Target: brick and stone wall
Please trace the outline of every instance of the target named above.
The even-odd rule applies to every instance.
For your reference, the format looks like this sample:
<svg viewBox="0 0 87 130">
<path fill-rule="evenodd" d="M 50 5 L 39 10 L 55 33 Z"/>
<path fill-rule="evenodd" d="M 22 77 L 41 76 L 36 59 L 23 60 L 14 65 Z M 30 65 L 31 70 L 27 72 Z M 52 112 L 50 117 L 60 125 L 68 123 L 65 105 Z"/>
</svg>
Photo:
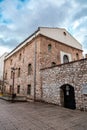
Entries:
<svg viewBox="0 0 87 130">
<path fill-rule="evenodd" d="M 35 42 L 36 42 L 37 46 L 36 51 L 36 75 L 37 79 L 36 80 L 38 80 L 38 75 L 39 63 L 37 62 L 38 60 L 38 54 L 40 49 L 39 47 L 40 41 L 38 37 L 36 40 L 37 41 L 35 41 L 33 40 L 28 43 L 18 51 L 11 56 L 5 60 L 4 78 L 5 78 L 5 74 L 7 73 L 7 79 L 4 79 L 4 85 L 5 87 L 6 85 L 6 90 L 8 93 L 11 85 L 12 87 L 13 83 L 13 78 L 11 78 L 11 69 L 12 67 L 17 68 L 17 70 L 15 70 L 14 86 L 14 92 L 17 93 L 17 86 L 20 85 L 20 95 L 25 95 L 31 98 L 35 97 L 34 96 L 34 71 L 35 65 L 34 67 L 35 63 L 34 65 L 35 55 Z M 32 66 L 32 72 L 29 76 L 28 73 L 28 64 L 31 64 Z M 31 85 L 31 95 L 27 95 L 27 86 L 30 85 Z M 20 68 L 20 77 L 18 77 L 18 72 L 18 68 Z M 36 90 L 39 97 L 38 87 L 37 90 Z M 21 58 L 19 59 L 20 54 L 21 54 Z M 37 81 L 36 82 L 37 85 Z"/>
<path fill-rule="evenodd" d="M 64 85 L 64 84 L 68 84 L 74 87 L 75 95 L 76 108 L 78 108 L 80 109 L 82 106 L 83 108 L 84 102 L 86 106 L 87 104 L 87 98 L 85 94 L 85 100 L 82 98 L 84 98 L 82 94 L 82 92 L 83 86 L 87 86 L 87 59 L 83 59 L 81 60 L 65 64 L 59 65 L 55 67 L 51 67 L 47 68 L 41 70 L 41 74 L 42 88 L 43 100 L 47 102 L 57 104 L 61 106 L 60 91 L 60 87 Z"/>
<path fill-rule="evenodd" d="M 67 45 L 63 43 L 59 42 L 47 37 L 43 36 L 41 36 L 40 52 L 40 68 L 50 67 L 52 62 L 54 62 L 57 64 L 55 65 L 61 64 L 61 52 L 63 52 L 67 54 L 70 54 L 71 56 L 71 61 L 73 61 L 77 60 L 77 58 L 76 54 L 78 54 L 78 58 L 81 59 L 83 58 L 82 54 L 82 50 L 77 49 Z M 48 45 L 51 44 L 52 46 L 51 50 L 49 52 L 48 49 Z"/>
<path fill-rule="evenodd" d="M 55 62 L 57 65 L 61 63 L 61 58 L 60 51 L 65 52 L 70 54 L 72 58 L 72 62 L 74 60 L 76 60 L 76 53 L 78 53 L 80 60 L 82 57 L 82 50 L 76 49 L 72 47 L 71 47 L 59 42 L 47 37 L 40 34 L 28 42 L 18 50 L 17 49 L 17 48 L 12 51 L 14 52 L 10 54 L 9 55 L 7 59 L 6 57 L 4 64 L 5 62 L 4 69 L 4 79 L 7 72 L 7 79 L 4 80 L 4 86 L 6 86 L 6 91 L 8 91 L 9 93 L 10 88 L 13 84 L 13 79 L 11 77 L 11 69 L 12 67 L 16 68 L 20 68 L 20 77 L 16 76 L 18 75 L 18 70 L 15 70 L 14 90 L 15 93 L 17 93 L 17 86 L 20 86 L 20 95 L 26 95 L 28 97 L 33 99 L 34 95 L 34 84 L 35 66 L 35 53 L 36 55 L 36 81 L 35 85 L 36 83 L 35 89 L 36 87 L 36 98 L 40 100 L 41 100 L 43 94 L 42 91 L 40 76 L 40 69 L 46 67 L 50 67 L 52 62 Z M 32 74 L 30 75 L 28 75 L 28 64 L 31 64 L 32 66 Z M 31 85 L 31 95 L 27 95 L 27 86 L 30 85 Z M 49 52 L 48 49 L 48 45 L 51 44 L 52 46 L 51 50 Z M 21 59 L 19 59 L 20 53 L 21 55 Z M 36 51 L 35 48 L 35 42 L 36 44 Z M 15 50 L 16 50 L 16 52 L 14 51 Z"/>
</svg>

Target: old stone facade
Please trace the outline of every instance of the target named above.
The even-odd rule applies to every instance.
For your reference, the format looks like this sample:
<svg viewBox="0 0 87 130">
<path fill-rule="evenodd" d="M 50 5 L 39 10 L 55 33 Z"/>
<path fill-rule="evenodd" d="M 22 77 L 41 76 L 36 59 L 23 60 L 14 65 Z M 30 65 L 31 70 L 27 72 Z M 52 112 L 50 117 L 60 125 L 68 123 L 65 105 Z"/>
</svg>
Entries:
<svg viewBox="0 0 87 130">
<path fill-rule="evenodd" d="M 21 95 L 26 95 L 28 96 L 27 90 L 29 85 L 30 88 L 29 88 L 31 92 L 30 91 L 29 97 L 32 98 L 33 98 L 34 92 L 34 87 L 31 86 L 34 86 L 34 67 L 35 69 L 34 65 L 35 59 L 34 54 L 34 47 L 35 47 L 34 43 L 35 45 L 34 40 L 36 40 L 38 42 L 37 47 L 37 58 L 36 60 L 40 60 L 38 59 L 39 49 L 40 51 L 39 46 L 40 46 L 39 43 L 40 45 L 39 41 L 40 37 L 39 37 L 35 39 L 31 39 L 33 40 L 31 41 L 24 46 L 18 51 L 5 60 L 5 79 L 6 91 L 10 92 L 13 90 L 11 90 L 13 86 L 12 87 L 13 83 L 13 75 L 12 71 L 13 71 L 12 69 L 14 66 L 15 70 L 14 85 L 14 92 Z M 39 68 L 38 62 L 36 62 L 37 67 L 37 71 L 39 69 L 38 66 Z M 30 67 L 30 68 L 27 67 L 31 66 Z M 28 70 L 29 69 L 31 70 Z M 29 71 L 31 72 L 28 72 Z"/>
<path fill-rule="evenodd" d="M 40 68 L 50 67 L 52 64 L 53 63 L 55 63 L 55 65 L 62 64 L 63 62 L 63 56 L 66 55 L 68 56 L 69 60 L 70 61 L 68 62 L 77 60 L 82 59 L 82 50 L 77 49 L 64 44 L 60 44 L 62 43 L 57 41 L 50 39 L 52 38 L 48 38 L 44 36 L 43 37 L 41 40 L 40 49 L 40 63 L 41 67 Z M 52 45 L 52 46 L 51 50 L 48 50 L 48 46 L 51 45 Z"/>
<path fill-rule="evenodd" d="M 4 71 L 4 88 L 5 92 L 12 93 L 13 89 L 17 95 L 25 95 L 27 98 L 32 99 L 42 100 L 43 98 L 43 90 L 42 79 L 41 75 L 40 70 L 46 67 L 49 67 L 58 65 L 64 63 L 82 59 L 82 47 L 65 29 L 43 28 L 39 28 L 37 31 L 24 41 L 18 46 L 10 53 L 7 56 L 5 60 Z"/>
<path fill-rule="evenodd" d="M 87 92 L 85 93 L 83 93 L 83 90 L 85 86 L 87 90 L 87 59 L 83 59 L 81 60 L 72 62 L 60 65 L 54 67 L 50 67 L 48 68 L 42 69 L 41 73 L 42 77 L 42 90 L 43 96 L 42 96 L 44 101 L 60 105 L 60 106 L 64 106 L 64 101 L 65 103 L 64 97 L 66 98 L 64 93 L 66 91 L 67 94 L 67 90 L 63 91 L 63 92 L 61 92 L 63 85 L 65 88 L 68 84 L 68 86 L 72 86 L 74 90 L 74 95 L 76 108 L 80 109 L 86 106 L 87 106 Z M 70 98 L 68 94 L 67 96 Z M 70 89 L 69 92 L 70 94 Z"/>
</svg>

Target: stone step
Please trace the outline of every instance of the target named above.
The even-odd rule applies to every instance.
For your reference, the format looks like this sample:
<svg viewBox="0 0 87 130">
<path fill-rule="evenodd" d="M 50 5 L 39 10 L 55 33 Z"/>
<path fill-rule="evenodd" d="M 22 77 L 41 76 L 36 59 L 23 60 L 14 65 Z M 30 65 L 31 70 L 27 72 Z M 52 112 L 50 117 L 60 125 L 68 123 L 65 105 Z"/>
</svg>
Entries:
<svg viewBox="0 0 87 130">
<path fill-rule="evenodd" d="M 33 98 L 27 97 L 26 96 L 26 100 L 29 102 L 34 102 Z"/>
<path fill-rule="evenodd" d="M 26 96 L 16 96 L 13 100 L 16 101 L 27 101 Z M 6 95 L 4 96 L 0 96 L 0 98 L 8 101 L 12 101 L 12 97 L 13 96 L 9 95 L 8 96 Z"/>
</svg>

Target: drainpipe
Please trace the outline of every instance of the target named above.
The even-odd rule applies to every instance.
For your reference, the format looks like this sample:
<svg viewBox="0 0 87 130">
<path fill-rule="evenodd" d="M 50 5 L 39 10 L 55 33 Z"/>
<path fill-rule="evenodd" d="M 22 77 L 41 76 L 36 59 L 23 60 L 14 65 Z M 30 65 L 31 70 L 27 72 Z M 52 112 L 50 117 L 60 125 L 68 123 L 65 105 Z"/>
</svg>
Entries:
<svg viewBox="0 0 87 130">
<path fill-rule="evenodd" d="M 34 102 L 36 99 L 36 59 L 37 47 L 36 38 L 36 34 L 35 32 L 35 36 L 34 49 Z"/>
</svg>

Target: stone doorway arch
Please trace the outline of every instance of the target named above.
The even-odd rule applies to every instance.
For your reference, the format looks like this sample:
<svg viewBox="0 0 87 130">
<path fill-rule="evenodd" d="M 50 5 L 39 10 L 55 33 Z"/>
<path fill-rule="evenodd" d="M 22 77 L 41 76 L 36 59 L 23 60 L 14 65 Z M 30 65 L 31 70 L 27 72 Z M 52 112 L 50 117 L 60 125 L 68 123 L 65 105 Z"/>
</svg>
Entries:
<svg viewBox="0 0 87 130">
<path fill-rule="evenodd" d="M 66 108 L 72 109 L 76 109 L 75 96 L 74 87 L 72 87 L 72 86 L 68 84 L 65 84 L 61 86 L 60 89 L 60 98 L 61 106 L 62 106 Z"/>
</svg>

